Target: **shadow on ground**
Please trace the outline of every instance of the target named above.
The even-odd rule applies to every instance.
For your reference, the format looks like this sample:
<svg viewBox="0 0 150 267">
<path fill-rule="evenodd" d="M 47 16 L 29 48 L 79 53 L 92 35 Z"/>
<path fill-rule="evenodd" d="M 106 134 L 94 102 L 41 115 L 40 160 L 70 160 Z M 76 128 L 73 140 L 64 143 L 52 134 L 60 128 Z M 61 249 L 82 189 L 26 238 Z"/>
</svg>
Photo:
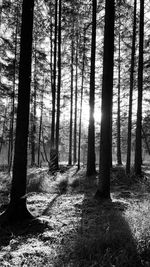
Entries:
<svg viewBox="0 0 150 267">
<path fill-rule="evenodd" d="M 103 267 L 110 267 L 114 266 L 119 267 L 124 267 L 122 266 L 131 267 L 129 266 L 135 267 L 144 266 L 137 251 L 136 244 L 131 232 L 129 225 L 125 219 L 124 212 L 127 208 L 127 204 L 122 201 L 110 201 L 99 203 L 94 199 L 93 195 L 89 190 L 85 193 L 83 202 L 80 204 L 75 204 L 77 214 L 82 214 L 80 222 L 78 227 L 72 231 L 68 232 L 64 238 L 63 245 L 60 250 L 58 254 L 57 260 L 54 265 L 56 267 L 60 266 L 89 267 L 91 266 L 96 267 L 100 266 Z"/>
</svg>

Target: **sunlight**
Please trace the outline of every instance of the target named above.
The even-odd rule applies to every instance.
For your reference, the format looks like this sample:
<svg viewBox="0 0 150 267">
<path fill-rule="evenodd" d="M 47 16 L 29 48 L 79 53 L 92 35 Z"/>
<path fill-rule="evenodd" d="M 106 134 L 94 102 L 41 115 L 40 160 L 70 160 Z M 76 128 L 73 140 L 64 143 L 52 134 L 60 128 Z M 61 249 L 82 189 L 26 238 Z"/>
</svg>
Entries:
<svg viewBox="0 0 150 267">
<path fill-rule="evenodd" d="M 82 115 L 82 119 L 83 123 L 87 126 L 89 121 L 89 105 L 87 103 L 83 103 Z M 95 108 L 94 116 L 95 122 L 96 123 L 98 123 L 98 125 L 101 121 L 101 112 L 100 108 L 96 107 Z"/>
</svg>

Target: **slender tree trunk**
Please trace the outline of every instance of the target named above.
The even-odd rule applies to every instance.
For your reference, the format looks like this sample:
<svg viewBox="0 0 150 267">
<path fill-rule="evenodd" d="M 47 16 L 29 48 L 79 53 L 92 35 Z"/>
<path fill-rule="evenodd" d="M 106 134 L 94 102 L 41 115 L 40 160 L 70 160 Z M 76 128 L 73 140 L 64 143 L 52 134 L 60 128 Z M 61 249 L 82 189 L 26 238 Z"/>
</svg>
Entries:
<svg viewBox="0 0 150 267">
<path fill-rule="evenodd" d="M 78 96 L 77 98 L 78 92 L 78 33 L 77 31 L 76 42 L 76 70 L 75 85 L 76 83 L 75 90 L 75 99 L 74 114 L 74 161 L 73 159 L 74 163 L 74 165 L 77 161 L 77 106 Z"/>
<path fill-rule="evenodd" d="M 34 0 L 23 0 L 22 16 L 21 37 L 20 59 L 19 70 L 19 77 L 18 98 L 17 121 L 16 130 L 15 151 L 14 155 L 13 174 L 11 191 L 10 198 L 10 203 L 8 208 L 0 217 L 0 224 L 5 223 L 5 221 L 9 221 L 10 224 L 13 221 L 19 220 L 23 220 L 26 218 L 32 218 L 32 216 L 27 209 L 26 202 L 26 188 L 27 166 L 27 147 L 28 137 L 29 115 L 30 93 L 31 71 L 31 65 L 32 43 L 33 17 Z"/>
<path fill-rule="evenodd" d="M 142 138 L 141 134 L 142 128 L 142 100 L 143 82 L 143 51 L 144 33 L 144 0 L 141 0 L 140 3 L 140 20 L 139 39 L 139 53 L 138 72 L 138 101 L 137 114 L 136 133 L 135 153 L 135 171 L 136 175 L 141 175 L 142 156 Z"/>
<path fill-rule="evenodd" d="M 55 108 L 56 102 L 56 73 L 57 57 L 57 28 L 58 30 L 57 23 L 57 16 L 58 4 L 58 0 L 55 0 L 55 31 L 54 48 L 54 64 L 53 75 L 52 92 L 52 116 L 51 133 L 51 145 L 50 160 L 52 161 L 54 160 L 53 156 L 55 149 L 55 114 L 56 112 Z"/>
<path fill-rule="evenodd" d="M 89 118 L 88 137 L 88 143 L 87 162 L 87 176 L 90 176 L 96 173 L 95 160 L 95 123 L 94 119 L 95 93 L 95 63 L 96 43 L 96 14 L 97 4 L 96 0 L 93 0 L 93 5 L 92 24 L 92 35 L 91 54 L 91 63 L 90 82 L 90 94 L 89 103 L 90 111 Z"/>
<path fill-rule="evenodd" d="M 2 127 L 2 132 L 0 146 L 0 155 L 1 153 L 4 140 L 5 128 L 6 123 L 7 111 L 7 104 L 5 107 L 4 113 L 4 117 Z"/>
<path fill-rule="evenodd" d="M 58 79 L 57 96 L 57 109 L 56 126 L 56 167 L 57 169 L 59 168 L 58 164 L 59 166 L 59 136 L 60 120 L 60 98 L 61 82 L 61 0 L 59 0 L 59 22 L 58 39 Z"/>
<path fill-rule="evenodd" d="M 132 125 L 132 105 L 133 95 L 134 77 L 135 59 L 135 53 L 136 35 L 136 16 L 137 4 L 137 0 L 134 0 L 134 10 L 133 27 L 133 31 L 132 44 L 131 61 L 130 81 L 129 101 L 129 105 L 128 120 L 128 130 L 127 147 L 127 154 L 126 169 L 126 173 L 128 174 L 130 173 L 131 163 L 131 143 Z"/>
<path fill-rule="evenodd" d="M 35 146 L 36 130 L 36 110 L 37 102 L 36 104 L 37 92 L 37 76 L 36 78 L 37 72 L 36 74 L 37 70 L 37 66 L 36 68 L 37 62 L 36 47 L 36 43 L 35 45 L 35 49 L 34 60 L 34 84 L 33 101 L 33 113 L 31 123 L 32 123 L 31 130 L 31 166 L 34 166 L 36 164 L 35 159 Z"/>
<path fill-rule="evenodd" d="M 147 139 L 147 137 L 143 128 L 142 126 L 142 133 L 146 146 L 149 156 L 150 154 L 150 150 L 149 143 Z"/>
<path fill-rule="evenodd" d="M 14 69 L 13 78 L 13 86 L 12 97 L 11 112 L 10 125 L 9 136 L 10 134 L 9 143 L 8 156 L 8 160 L 9 172 L 10 172 L 12 165 L 13 152 L 14 134 L 14 124 L 15 102 L 15 98 L 16 80 L 16 70 L 17 56 L 17 52 L 18 40 L 17 42 L 18 34 L 18 15 L 19 17 L 18 10 L 18 4 L 17 2 L 16 13 L 16 23 L 14 36 L 15 38 L 14 58 L 14 66 L 13 71 Z"/>
<path fill-rule="evenodd" d="M 81 148 L 81 135 L 82 119 L 82 114 L 83 98 L 84 83 L 84 79 L 85 63 L 85 52 L 86 36 L 86 31 L 84 28 L 84 37 L 83 52 L 82 67 L 81 80 L 82 78 L 81 83 L 81 90 L 80 105 L 79 123 L 79 134 L 78 149 L 78 171 L 80 168 L 80 160 L 81 156 L 80 152 Z"/>
<path fill-rule="evenodd" d="M 106 0 L 105 9 L 105 18 L 104 41 L 104 45 L 103 68 L 103 73 L 102 96 L 102 106 L 101 110 L 102 112 L 101 127 L 100 150 L 100 172 L 98 189 L 96 193 L 95 197 L 99 199 L 110 199 L 110 177 L 111 155 L 111 136 L 112 124 L 111 126 L 112 120 L 112 108 L 113 86 L 113 70 L 114 48 L 114 27 L 115 7 L 114 0 L 110 1 L 111 0 Z"/>
<path fill-rule="evenodd" d="M 43 87 L 41 93 L 41 105 L 40 103 L 41 112 L 40 116 L 39 131 L 38 146 L 38 166 L 41 167 L 40 154 L 41 156 L 41 140 L 42 130 L 43 114 L 43 103 L 44 105 L 43 100 L 44 96 L 45 82 L 45 77 L 42 79 L 44 80 L 43 83 Z"/>
<path fill-rule="evenodd" d="M 120 116 L 120 84 L 121 86 L 120 82 L 121 78 L 120 76 L 121 68 L 120 55 L 121 57 L 120 53 L 121 55 L 120 46 L 120 40 L 121 42 L 120 33 L 120 3 L 119 5 L 119 39 L 118 56 L 118 104 L 117 121 L 117 163 L 118 165 L 122 165 L 121 152 L 121 136 L 120 129 L 121 131 Z"/>
<path fill-rule="evenodd" d="M 72 128 L 73 124 L 72 126 L 73 122 L 73 81 L 74 75 L 73 71 L 74 57 L 74 41 L 72 36 L 71 47 L 71 95 L 70 110 L 70 126 L 69 141 L 69 157 L 68 164 L 71 165 L 72 165 L 72 130 L 73 130 Z"/>
</svg>

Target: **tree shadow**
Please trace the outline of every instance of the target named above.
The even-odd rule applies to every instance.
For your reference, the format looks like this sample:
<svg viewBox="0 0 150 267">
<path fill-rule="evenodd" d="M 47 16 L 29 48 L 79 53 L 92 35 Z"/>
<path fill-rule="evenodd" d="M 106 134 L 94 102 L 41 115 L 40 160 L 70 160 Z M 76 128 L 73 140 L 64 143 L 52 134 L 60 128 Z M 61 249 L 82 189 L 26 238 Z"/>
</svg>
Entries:
<svg viewBox="0 0 150 267">
<path fill-rule="evenodd" d="M 82 203 L 76 205 L 76 213 L 82 215 L 79 225 L 74 231 L 68 231 L 67 235 L 64 237 L 63 248 L 58 254 L 57 260 L 54 265 L 55 267 L 62 266 L 73 266 L 77 267 L 100 266 L 104 267 L 115 266 L 129 266 L 136 267 L 143 266 L 139 255 L 137 250 L 136 243 L 134 239 L 130 228 L 128 223 L 125 218 L 124 213 L 128 205 L 122 201 L 105 201 L 101 202 L 101 203 L 94 199 L 93 195 L 88 191 L 85 195 Z"/>
<path fill-rule="evenodd" d="M 52 230 L 51 225 L 50 227 L 49 222 L 43 219 L 36 218 L 32 220 L 17 221 L 19 222 L 17 222 L 5 225 L 2 227 L 0 227 L 0 249 L 5 246 L 8 246 L 10 242 L 10 240 L 14 238 L 15 237 L 19 237 L 17 236 L 23 237 L 39 235 L 39 234 L 44 232 L 47 228 L 50 230 Z"/>
</svg>

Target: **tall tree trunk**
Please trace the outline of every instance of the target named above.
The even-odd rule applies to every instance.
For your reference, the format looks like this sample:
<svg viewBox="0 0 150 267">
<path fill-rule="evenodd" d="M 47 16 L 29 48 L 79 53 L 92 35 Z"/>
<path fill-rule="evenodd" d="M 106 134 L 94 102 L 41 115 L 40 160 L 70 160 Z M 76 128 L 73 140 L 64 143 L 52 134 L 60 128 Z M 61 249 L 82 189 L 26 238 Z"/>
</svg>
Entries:
<svg viewBox="0 0 150 267">
<path fill-rule="evenodd" d="M 128 174 L 130 173 L 131 163 L 131 142 L 132 124 L 132 105 L 133 95 L 134 77 L 135 59 L 135 53 L 136 35 L 136 16 L 137 4 L 137 0 L 134 0 L 134 10 L 133 27 L 133 31 L 132 44 L 131 61 L 130 81 L 129 101 L 128 121 L 128 130 L 127 147 L 127 154 L 126 169 L 126 173 Z"/>
<path fill-rule="evenodd" d="M 10 125 L 9 136 L 10 134 L 9 143 L 8 156 L 8 160 L 9 172 L 10 172 L 12 165 L 13 151 L 14 133 L 14 124 L 15 102 L 15 98 L 16 80 L 16 70 L 17 56 L 17 52 L 18 40 L 17 42 L 18 34 L 18 15 L 19 17 L 18 10 L 18 4 L 17 2 L 16 11 L 16 23 L 14 35 L 15 40 L 14 57 L 14 66 L 13 71 L 14 69 L 13 78 L 13 83 L 12 98 L 11 103 L 12 101 L 11 108 L 11 112 Z"/>
<path fill-rule="evenodd" d="M 96 43 L 96 14 L 97 4 L 96 0 L 93 0 L 93 4 L 92 23 L 92 35 L 91 54 L 91 62 L 90 81 L 90 95 L 89 102 L 90 112 L 89 117 L 88 136 L 88 143 L 87 162 L 87 176 L 90 176 L 96 173 L 95 160 L 95 125 L 94 116 L 95 96 L 95 63 Z"/>
<path fill-rule="evenodd" d="M 34 166 L 36 164 L 35 159 L 35 144 L 36 128 L 36 110 L 37 102 L 36 104 L 37 92 L 37 72 L 36 74 L 37 70 L 37 66 L 36 68 L 37 62 L 36 48 L 36 44 L 35 42 L 35 46 L 34 63 L 34 84 L 33 101 L 33 113 L 31 123 L 32 124 L 31 127 L 31 166 Z"/>
<path fill-rule="evenodd" d="M 59 136 L 60 120 L 60 98 L 61 82 L 61 0 L 59 0 L 59 22 L 58 39 L 58 79 L 57 96 L 57 108 L 56 125 L 56 167 L 57 169 L 59 168 L 58 164 L 59 166 Z"/>
<path fill-rule="evenodd" d="M 102 106 L 101 110 L 102 112 L 101 127 L 100 150 L 100 170 L 98 190 L 97 191 L 95 197 L 99 199 L 110 199 L 110 181 L 111 147 L 111 136 L 112 124 L 111 126 L 112 120 L 112 108 L 113 86 L 113 70 L 114 48 L 114 27 L 115 7 L 114 0 L 110 1 L 111 0 L 106 0 L 105 9 L 105 18 L 104 41 L 104 45 L 103 68 L 103 73 L 102 96 Z"/>
<path fill-rule="evenodd" d="M 40 154 L 41 156 L 41 140 L 42 130 L 43 114 L 43 103 L 44 105 L 43 100 L 44 95 L 45 83 L 45 77 L 42 79 L 44 80 L 43 83 L 43 87 L 41 93 L 41 101 L 40 105 L 41 111 L 40 117 L 39 130 L 38 146 L 38 166 L 41 167 Z"/>
<path fill-rule="evenodd" d="M 0 155 L 1 153 L 4 140 L 5 128 L 6 122 L 7 112 L 7 108 L 8 110 L 7 103 L 4 110 L 4 115 L 2 127 L 2 132 L 0 144 Z"/>
<path fill-rule="evenodd" d="M 142 156 L 142 133 L 141 135 L 142 127 L 142 100 L 143 82 L 143 50 L 144 32 L 144 0 L 140 0 L 140 20 L 139 39 L 139 53 L 138 72 L 138 101 L 137 114 L 136 133 L 135 153 L 135 171 L 136 175 L 141 175 Z"/>
<path fill-rule="evenodd" d="M 78 171 L 80 168 L 80 160 L 81 156 L 80 152 L 81 148 L 81 135 L 82 119 L 82 114 L 83 98 L 84 83 L 84 79 L 85 63 L 85 52 L 86 36 L 86 31 L 84 28 L 84 37 L 83 52 L 82 65 L 81 80 L 81 90 L 80 105 L 79 121 L 79 134 L 78 149 Z"/>
<path fill-rule="evenodd" d="M 51 133 L 51 144 L 50 161 L 53 161 L 54 157 L 53 158 L 55 152 L 54 152 L 56 148 L 55 147 L 55 120 L 56 106 L 55 108 L 56 102 L 56 74 L 57 58 L 57 28 L 58 30 L 57 23 L 57 16 L 58 4 L 58 0 L 55 0 L 55 30 L 54 47 L 54 64 L 53 75 L 52 92 L 52 116 Z"/>
<path fill-rule="evenodd" d="M 27 166 L 27 149 L 28 135 L 29 115 L 30 93 L 31 71 L 31 65 L 32 43 L 33 17 L 34 0 L 23 0 L 22 16 L 21 37 L 20 59 L 19 70 L 19 76 L 18 99 L 17 120 L 16 133 L 15 148 L 13 169 L 12 188 L 11 186 L 10 203 L 8 208 L 0 217 L 0 224 L 5 223 L 6 220 L 10 223 L 17 220 L 23 220 L 26 218 L 31 218 L 33 217 L 29 212 L 26 205 L 26 188 Z"/>
<path fill-rule="evenodd" d="M 76 69 L 75 84 L 75 98 L 74 113 L 74 160 L 73 158 L 74 164 L 77 162 L 77 106 L 78 96 L 77 98 L 78 90 L 78 33 L 77 31 L 76 42 Z"/>
<path fill-rule="evenodd" d="M 121 54 L 120 47 L 121 43 L 120 45 L 121 40 L 120 35 L 120 1 L 119 3 L 119 39 L 118 56 L 118 104 L 117 121 L 117 163 L 118 165 L 122 165 L 121 152 L 121 136 L 120 132 L 121 128 L 120 117 L 120 88 L 121 82 L 120 84 L 121 79 L 120 75 L 121 69 L 121 64 L 120 59 L 121 55 L 119 54 Z"/>
<path fill-rule="evenodd" d="M 71 165 L 72 165 L 72 128 L 73 124 L 72 126 L 73 122 L 73 81 L 74 75 L 73 71 L 74 57 L 74 42 L 73 37 L 72 35 L 71 48 L 71 95 L 70 110 L 70 126 L 69 141 L 69 155 L 68 164 Z"/>
</svg>

